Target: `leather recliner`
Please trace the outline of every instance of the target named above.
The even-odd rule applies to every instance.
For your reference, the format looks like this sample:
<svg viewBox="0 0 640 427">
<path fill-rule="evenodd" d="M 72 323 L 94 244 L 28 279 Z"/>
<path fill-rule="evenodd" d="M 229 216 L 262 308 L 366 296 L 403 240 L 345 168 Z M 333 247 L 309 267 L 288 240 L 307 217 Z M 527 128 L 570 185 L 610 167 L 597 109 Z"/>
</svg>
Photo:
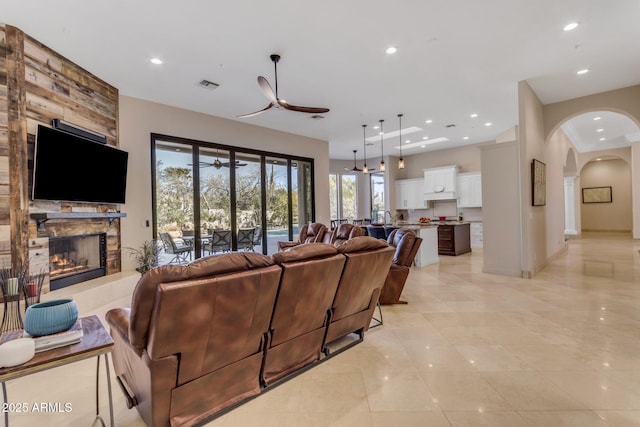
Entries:
<svg viewBox="0 0 640 427">
<path fill-rule="evenodd" d="M 345 256 L 346 261 L 332 306 L 331 322 L 328 328 L 326 342 L 328 344 L 351 333 L 355 332 L 361 335 L 368 329 L 395 252 L 395 249 L 383 241 L 369 236 L 361 236 L 350 239 L 337 247 L 338 251 Z"/>
<path fill-rule="evenodd" d="M 264 383 L 269 385 L 290 373 L 320 359 L 326 330 L 329 320 L 329 313 L 343 269 L 345 259 L 334 246 L 322 243 L 300 244 L 286 251 L 275 253 L 272 258 L 282 269 L 280 286 L 272 317 L 262 376 Z"/>
<path fill-rule="evenodd" d="M 282 241 L 278 242 L 278 247 L 279 251 L 283 251 L 292 247 L 305 243 L 312 243 L 323 242 L 324 237 L 327 232 L 327 228 L 324 224 L 318 223 L 309 223 L 311 224 L 306 224 L 301 227 L 299 233 L 298 241 Z"/>
<path fill-rule="evenodd" d="M 394 258 L 379 299 L 380 304 L 406 304 L 406 301 L 401 301 L 400 297 L 415 257 L 422 242 L 422 238 L 418 237 L 413 230 L 407 227 L 402 227 L 391 232 L 388 237 L 387 242 L 396 248 Z"/>
<path fill-rule="evenodd" d="M 339 225 L 330 233 L 326 232 L 324 237 L 323 242 L 337 246 L 355 237 L 363 236 L 367 235 L 365 229 L 359 226 L 352 224 L 345 223 Z"/>
<path fill-rule="evenodd" d="M 131 308 L 111 309 L 106 316 L 114 340 L 113 361 L 117 377 L 129 399 L 128 404 L 135 405 L 147 426 L 195 425 L 222 410 L 261 392 L 260 375 L 267 335 L 282 270 L 271 258 L 261 254 L 241 252 L 223 254 L 199 259 L 186 266 L 162 266 L 148 272 L 140 279 L 133 292 Z"/>
</svg>

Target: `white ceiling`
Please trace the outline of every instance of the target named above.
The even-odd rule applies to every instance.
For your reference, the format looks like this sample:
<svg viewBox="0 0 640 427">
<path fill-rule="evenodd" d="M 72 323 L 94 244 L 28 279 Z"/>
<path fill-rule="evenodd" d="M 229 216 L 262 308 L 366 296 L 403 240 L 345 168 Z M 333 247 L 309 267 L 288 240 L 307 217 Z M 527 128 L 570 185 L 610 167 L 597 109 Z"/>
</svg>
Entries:
<svg viewBox="0 0 640 427">
<path fill-rule="evenodd" d="M 398 131 L 397 113 L 404 113 L 403 126 L 424 129 L 402 138 L 413 141 L 442 137 L 449 141 L 405 150 L 404 154 L 488 141 L 518 123 L 517 82 L 527 79 L 544 104 L 640 83 L 640 1 L 636 0 L 465 0 L 403 0 L 391 2 L 381 0 L 317 1 L 287 0 L 218 2 L 201 0 L 155 1 L 114 0 L 101 2 L 74 0 L 52 3 L 48 0 L 3 0 L 1 20 L 18 28 L 120 89 L 122 94 L 236 120 L 236 116 L 261 109 L 269 103 L 255 81 L 260 74 L 274 86 L 273 65 L 268 57 L 272 52 L 282 55 L 278 68 L 279 96 L 296 105 L 331 108 L 322 120 L 311 119 L 309 114 L 275 110 L 241 121 L 330 141 L 330 158 L 351 159 L 355 148 L 362 152 L 362 124 L 368 124 L 367 138 L 377 134 L 373 127 L 383 118 L 385 132 Z M 384 144 L 385 154 L 397 155 L 398 136 Z M 203 78 L 221 85 L 214 91 L 197 86 Z M 563 26 L 573 20 L 581 23 L 577 29 L 564 33 Z M 368 155 L 379 155 L 380 143 L 375 141 Z M 159 66 L 148 63 L 153 56 L 165 61 Z M 398 47 L 395 55 L 384 54 L 388 46 Z M 587 75 L 575 75 L 582 67 L 591 69 Z"/>
</svg>

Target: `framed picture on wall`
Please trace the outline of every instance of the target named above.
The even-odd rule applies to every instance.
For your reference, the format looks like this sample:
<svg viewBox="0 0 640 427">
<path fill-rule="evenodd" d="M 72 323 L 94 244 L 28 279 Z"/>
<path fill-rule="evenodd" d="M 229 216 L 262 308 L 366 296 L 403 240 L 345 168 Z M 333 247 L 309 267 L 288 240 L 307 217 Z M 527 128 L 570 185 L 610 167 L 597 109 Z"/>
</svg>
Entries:
<svg viewBox="0 0 640 427">
<path fill-rule="evenodd" d="M 603 187 L 594 187 L 582 188 L 582 204 L 595 203 L 612 203 L 612 186 L 605 186 Z"/>
<path fill-rule="evenodd" d="M 535 159 L 532 160 L 531 171 L 532 195 L 532 206 L 544 206 L 546 203 L 546 164 Z"/>
</svg>

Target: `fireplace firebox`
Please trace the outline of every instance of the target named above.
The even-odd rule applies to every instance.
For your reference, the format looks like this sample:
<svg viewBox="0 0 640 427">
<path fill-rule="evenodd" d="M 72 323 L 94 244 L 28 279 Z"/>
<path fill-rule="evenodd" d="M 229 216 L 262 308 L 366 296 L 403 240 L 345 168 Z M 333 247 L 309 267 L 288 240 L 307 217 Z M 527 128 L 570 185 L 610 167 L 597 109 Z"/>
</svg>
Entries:
<svg viewBox="0 0 640 427">
<path fill-rule="evenodd" d="M 105 276 L 106 272 L 106 233 L 53 237 L 49 238 L 49 258 L 50 290 L 56 290 L 98 277 Z"/>
</svg>

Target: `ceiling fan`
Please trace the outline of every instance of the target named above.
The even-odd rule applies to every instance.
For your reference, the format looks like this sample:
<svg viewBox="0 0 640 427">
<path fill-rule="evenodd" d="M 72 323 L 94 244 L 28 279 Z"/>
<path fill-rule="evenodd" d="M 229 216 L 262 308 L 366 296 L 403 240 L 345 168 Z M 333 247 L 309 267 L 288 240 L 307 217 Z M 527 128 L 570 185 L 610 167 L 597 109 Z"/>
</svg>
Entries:
<svg viewBox="0 0 640 427">
<path fill-rule="evenodd" d="M 270 102 L 267 106 L 261 110 L 248 114 L 237 116 L 239 118 L 245 118 L 254 116 L 262 113 L 270 109 L 283 109 L 300 112 L 315 114 L 326 113 L 330 111 L 328 108 L 321 108 L 297 106 L 290 104 L 286 101 L 278 97 L 277 63 L 280 61 L 280 55 L 276 54 L 273 54 L 269 57 L 274 64 L 275 74 L 275 93 L 265 77 L 259 75 L 257 79 L 260 88 L 263 92 Z"/>
<path fill-rule="evenodd" d="M 347 171 L 360 172 L 363 170 L 359 168 L 358 168 L 356 164 L 356 156 L 357 150 L 353 150 L 354 156 L 354 166 L 353 168 L 349 168 L 345 167 L 344 169 Z"/>
<path fill-rule="evenodd" d="M 212 166 L 218 169 L 225 167 L 229 168 L 231 165 L 230 161 L 224 162 L 220 161 L 218 154 L 218 150 L 216 153 L 216 158 L 213 163 L 209 162 L 200 161 L 198 166 L 202 168 L 206 167 L 210 167 Z M 242 166 L 246 166 L 248 164 L 246 163 L 240 163 L 240 161 L 239 160 L 235 160 L 235 167 L 236 169 Z"/>
</svg>

